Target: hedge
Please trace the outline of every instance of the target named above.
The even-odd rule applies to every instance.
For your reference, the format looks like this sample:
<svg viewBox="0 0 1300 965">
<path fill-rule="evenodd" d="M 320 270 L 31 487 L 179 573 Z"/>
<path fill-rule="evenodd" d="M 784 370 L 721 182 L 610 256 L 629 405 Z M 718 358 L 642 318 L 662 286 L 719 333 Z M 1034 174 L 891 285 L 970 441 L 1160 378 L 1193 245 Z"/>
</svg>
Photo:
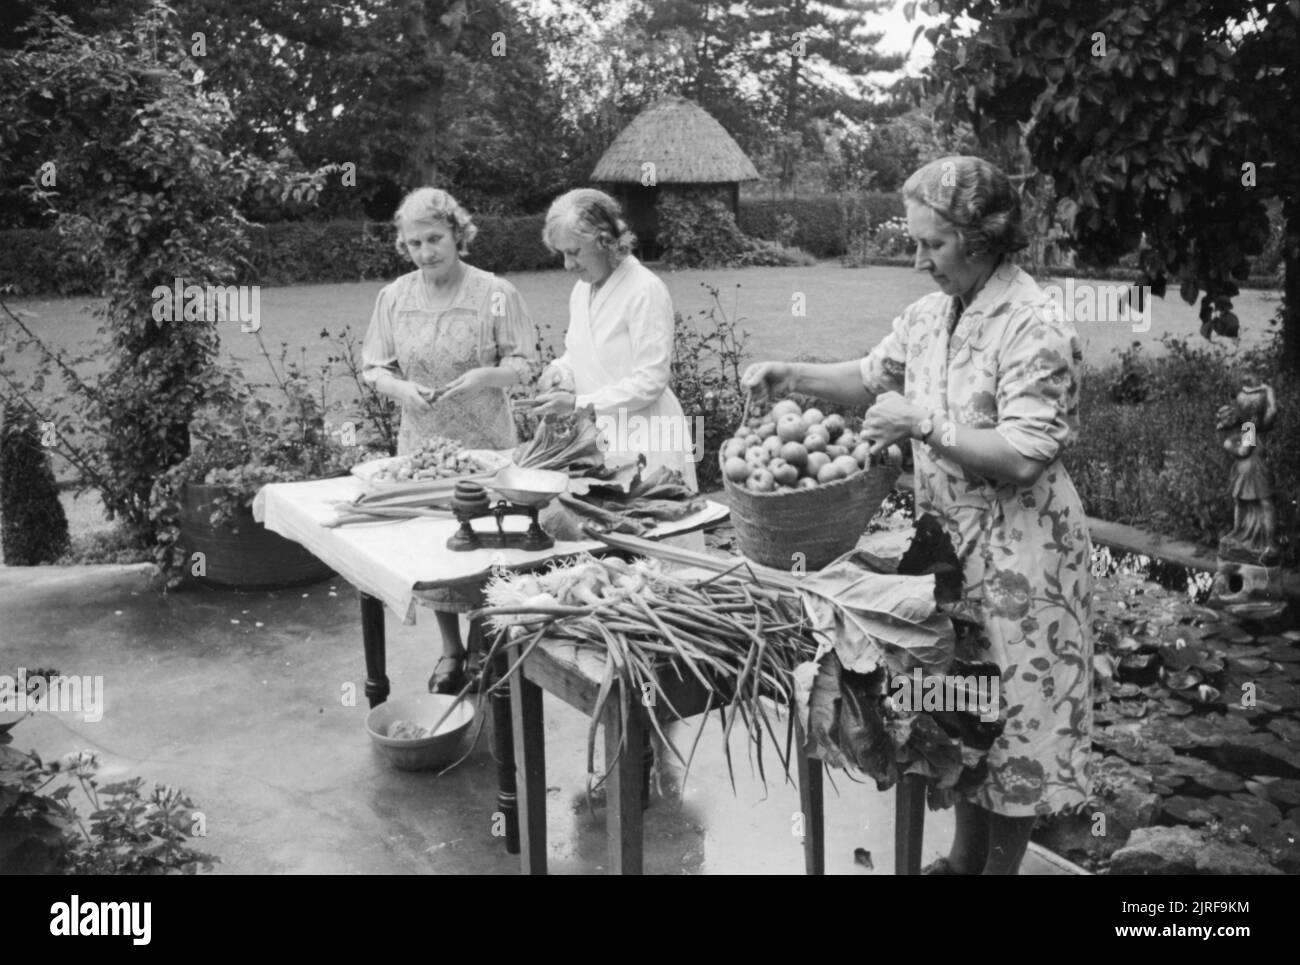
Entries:
<svg viewBox="0 0 1300 965">
<path fill-rule="evenodd" d="M 393 246 L 393 228 L 388 224 L 353 221 L 283 222 L 253 228 L 247 283 L 275 286 L 320 282 L 392 278 L 410 270 L 410 264 Z M 11 283 L 20 294 L 95 294 L 97 272 L 65 264 L 59 255 L 63 249 L 57 231 L 36 229 L 0 230 L 0 287 Z M 479 229 L 468 259 L 472 264 L 489 271 L 505 273 L 558 268 L 561 260 L 547 250 L 541 240 L 544 215 L 512 217 L 481 216 L 475 219 Z"/>
<path fill-rule="evenodd" d="M 905 209 L 900 195 L 895 192 L 869 192 L 853 200 L 851 208 L 838 198 L 833 197 L 781 200 L 759 200 L 741 201 L 738 222 L 742 230 L 750 236 L 774 240 L 779 238 L 782 215 L 793 220 L 796 228 L 791 239 L 779 239 L 809 252 L 819 258 L 832 258 L 844 255 L 848 249 L 848 240 L 851 234 L 894 217 L 905 215 Z"/>
</svg>

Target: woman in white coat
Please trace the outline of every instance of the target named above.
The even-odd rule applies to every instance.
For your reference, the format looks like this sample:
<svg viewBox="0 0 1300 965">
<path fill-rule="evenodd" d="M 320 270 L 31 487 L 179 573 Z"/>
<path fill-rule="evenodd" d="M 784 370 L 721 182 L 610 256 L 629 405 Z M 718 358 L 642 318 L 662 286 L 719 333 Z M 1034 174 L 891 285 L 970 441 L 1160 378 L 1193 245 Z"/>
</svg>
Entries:
<svg viewBox="0 0 1300 965">
<path fill-rule="evenodd" d="M 696 457 L 685 413 L 669 386 L 673 348 L 674 315 L 670 296 L 663 282 L 630 253 L 635 240 L 614 199 L 595 189 L 577 189 L 564 194 L 550 206 L 542 239 L 578 277 L 570 297 L 570 321 L 565 340 L 565 352 L 544 371 L 536 414 L 567 413 L 593 404 L 611 457 L 646 455 L 648 469 L 661 465 L 679 471 L 688 487 L 698 488 L 695 466 Z"/>
</svg>

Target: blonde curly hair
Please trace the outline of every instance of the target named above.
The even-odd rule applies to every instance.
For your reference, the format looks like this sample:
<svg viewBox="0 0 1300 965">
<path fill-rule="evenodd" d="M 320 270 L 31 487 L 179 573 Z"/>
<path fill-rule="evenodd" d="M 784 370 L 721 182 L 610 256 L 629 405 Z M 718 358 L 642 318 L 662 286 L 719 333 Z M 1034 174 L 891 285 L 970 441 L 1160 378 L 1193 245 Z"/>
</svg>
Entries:
<svg viewBox="0 0 1300 965">
<path fill-rule="evenodd" d="M 393 218 L 396 230 L 395 247 L 399 253 L 406 254 L 406 248 L 402 235 L 404 225 L 420 222 L 444 221 L 449 225 L 457 244 L 458 253 L 463 256 L 468 254 L 469 246 L 479 231 L 469 214 L 452 195 L 445 191 L 430 187 L 421 187 L 409 193 L 404 197 Z"/>
<path fill-rule="evenodd" d="M 636 242 L 636 238 L 622 217 L 620 206 L 613 198 L 601 191 L 589 188 L 581 188 L 569 191 L 555 200 L 548 210 L 543 231 L 543 241 L 550 251 L 559 253 L 554 241 L 561 231 L 568 230 L 581 237 L 596 239 L 600 246 L 609 252 L 616 265 L 630 253 Z"/>
</svg>

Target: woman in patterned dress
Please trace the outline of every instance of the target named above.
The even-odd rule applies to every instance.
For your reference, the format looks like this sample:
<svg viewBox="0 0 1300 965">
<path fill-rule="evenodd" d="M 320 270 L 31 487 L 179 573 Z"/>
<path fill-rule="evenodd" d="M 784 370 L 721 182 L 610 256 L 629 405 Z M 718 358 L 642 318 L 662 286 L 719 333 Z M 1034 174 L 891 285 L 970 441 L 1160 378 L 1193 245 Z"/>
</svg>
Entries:
<svg viewBox="0 0 1300 965">
<path fill-rule="evenodd" d="M 433 436 L 443 436 L 475 450 L 513 448 L 518 441 L 506 389 L 531 377 L 537 339 L 536 328 L 519 293 L 510 282 L 461 261 L 477 231 L 467 212 L 447 192 L 426 187 L 408 194 L 396 213 L 397 246 L 417 267 L 381 290 L 363 345 L 364 377 L 402 406 L 397 454 L 409 454 Z M 434 604 L 444 651 L 429 682 L 430 691 L 453 694 L 463 687 L 466 661 L 458 615 L 483 605 L 481 586 L 440 590 Z"/>
<path fill-rule="evenodd" d="M 1047 294 L 1006 256 L 1026 246 L 1017 194 L 1003 172 L 979 158 L 948 156 L 915 171 L 904 186 L 909 230 L 917 245 L 916 268 L 929 273 L 940 290 L 909 305 L 893 323 L 893 331 L 864 359 L 825 365 L 766 362 L 750 367 L 743 380 L 779 396 L 797 392 L 852 404 L 869 404 L 862 431 L 876 450 L 912 439 L 917 516 L 930 512 L 946 526 L 964 569 L 964 598 L 949 611 L 957 628 L 957 658 L 998 664 L 1007 727 L 990 752 L 986 783 L 956 802 L 956 838 L 949 854 L 925 869 L 930 874 L 1015 874 L 1023 857 L 1036 816 L 1078 807 L 1088 801 L 1092 671 L 1090 545 L 1084 510 L 1059 455 L 1077 436 L 1081 347 L 1077 334 Z"/>
</svg>

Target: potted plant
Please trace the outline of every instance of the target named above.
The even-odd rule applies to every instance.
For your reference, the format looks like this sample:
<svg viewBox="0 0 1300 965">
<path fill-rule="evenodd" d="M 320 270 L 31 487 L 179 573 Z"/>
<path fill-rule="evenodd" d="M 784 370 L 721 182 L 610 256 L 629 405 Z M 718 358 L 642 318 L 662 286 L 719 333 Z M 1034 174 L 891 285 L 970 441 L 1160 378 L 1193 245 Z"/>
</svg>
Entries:
<svg viewBox="0 0 1300 965">
<path fill-rule="evenodd" d="M 172 586 L 190 577 L 206 584 L 239 589 L 267 589 L 303 585 L 327 578 L 333 571 L 298 544 L 269 531 L 253 519 L 251 508 L 254 497 L 265 484 L 344 476 L 355 463 L 386 453 L 382 447 L 373 452 L 358 443 L 359 428 L 347 422 L 336 428 L 326 417 L 330 364 L 322 368 L 322 379 L 309 379 L 303 364 L 285 362 L 285 350 L 278 370 L 263 346 L 262 351 L 274 378 L 272 385 L 253 385 L 234 369 L 219 369 L 202 405 L 190 423 L 190 454 L 158 479 L 153 490 L 152 511 L 160 532 L 157 559 Z"/>
</svg>

